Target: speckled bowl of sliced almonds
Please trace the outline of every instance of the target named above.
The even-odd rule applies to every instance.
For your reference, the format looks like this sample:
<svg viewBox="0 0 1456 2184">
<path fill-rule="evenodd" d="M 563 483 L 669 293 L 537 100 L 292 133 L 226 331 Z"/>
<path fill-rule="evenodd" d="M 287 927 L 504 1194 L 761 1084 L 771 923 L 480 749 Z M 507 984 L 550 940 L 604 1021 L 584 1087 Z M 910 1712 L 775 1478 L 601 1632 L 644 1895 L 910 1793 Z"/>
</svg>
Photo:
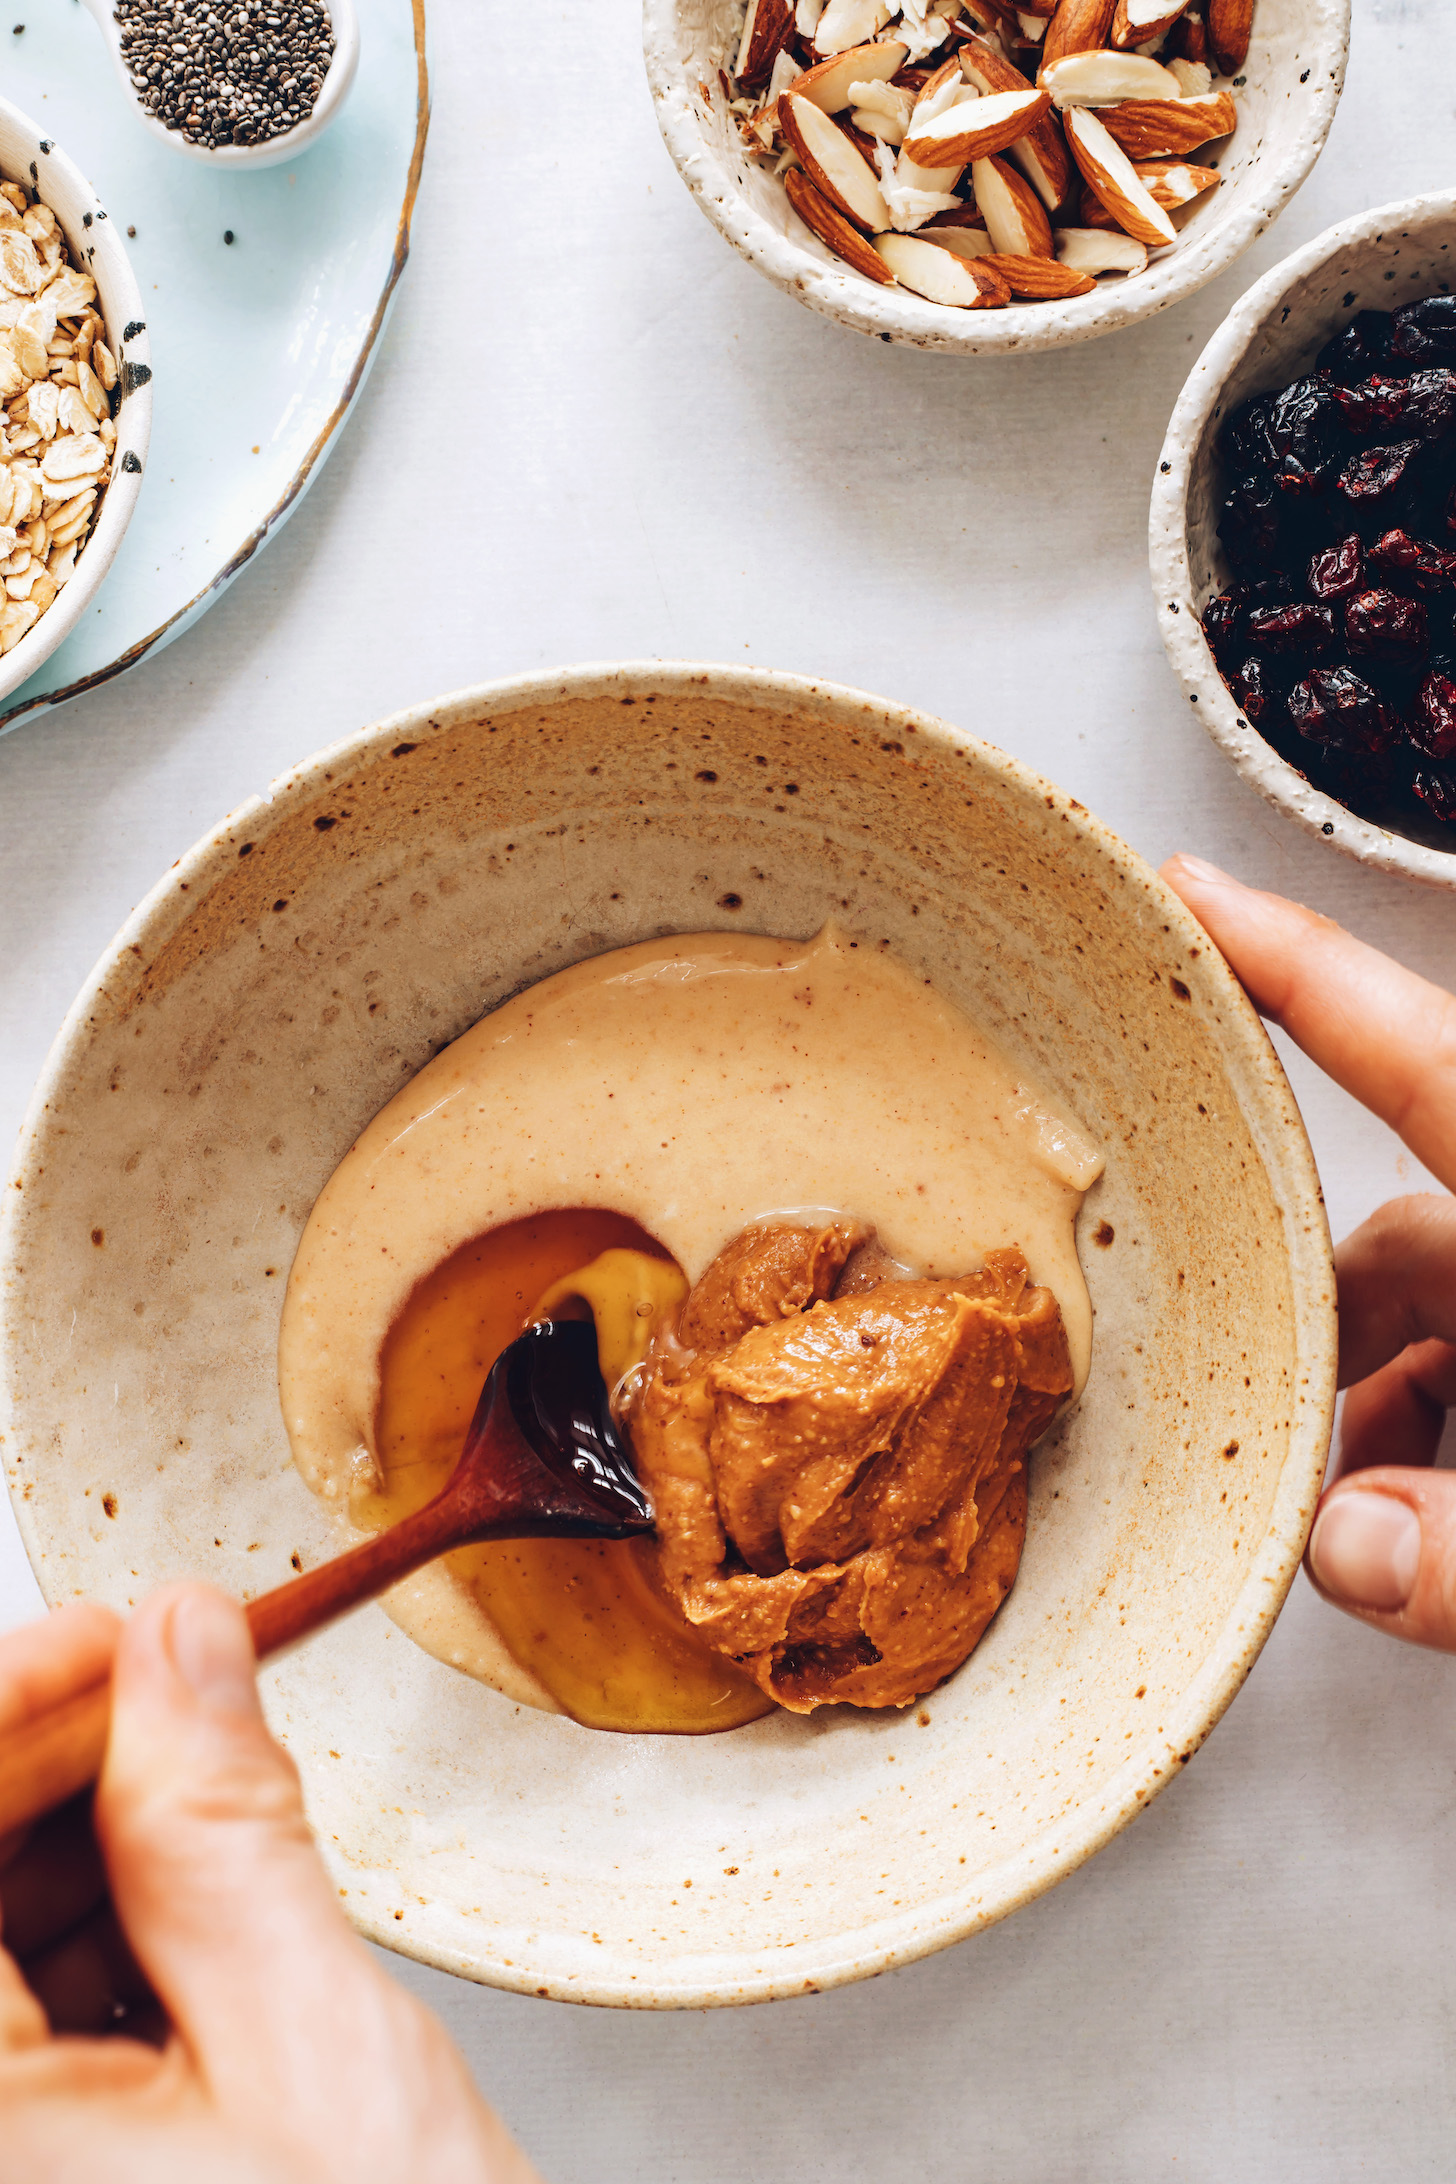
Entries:
<svg viewBox="0 0 1456 2184">
<path fill-rule="evenodd" d="M 150 355 L 142 301 L 123 245 L 90 184 L 54 142 L 17 109 L 0 99 L 0 583 L 0 697 L 20 687 L 75 627 L 110 568 L 136 503 L 148 447 L 151 416 Z"/>
<path fill-rule="evenodd" d="M 848 328 L 922 348 L 977 353 L 1040 349 L 1094 337 L 1164 309 L 1221 272 L 1268 225 L 1305 178 L 1323 146 L 1343 83 L 1350 0 L 1041 0 L 1019 11 L 1005 0 L 644 0 L 646 65 L 664 139 L 683 180 L 721 233 L 778 286 Z"/>
</svg>

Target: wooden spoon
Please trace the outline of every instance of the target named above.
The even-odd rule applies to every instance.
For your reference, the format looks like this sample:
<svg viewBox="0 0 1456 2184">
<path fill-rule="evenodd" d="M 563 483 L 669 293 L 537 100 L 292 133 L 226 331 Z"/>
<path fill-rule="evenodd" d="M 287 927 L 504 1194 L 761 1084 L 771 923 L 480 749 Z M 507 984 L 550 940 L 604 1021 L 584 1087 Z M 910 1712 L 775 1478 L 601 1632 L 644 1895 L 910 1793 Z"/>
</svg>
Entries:
<svg viewBox="0 0 1456 2184">
<path fill-rule="evenodd" d="M 591 1322 L 566 1320 L 535 1324 L 503 1351 L 490 1371 L 456 1469 L 438 1497 L 389 1529 L 250 1603 L 246 1610 L 259 1662 L 290 1646 L 451 1548 L 492 1539 L 553 1536 L 620 1539 L 652 1530 L 653 1511 L 613 1422 Z M 0 1748 L 0 1835 L 35 1820 L 96 1780 L 104 1755 L 110 1719 L 110 1678 L 12 1733 Z"/>
</svg>

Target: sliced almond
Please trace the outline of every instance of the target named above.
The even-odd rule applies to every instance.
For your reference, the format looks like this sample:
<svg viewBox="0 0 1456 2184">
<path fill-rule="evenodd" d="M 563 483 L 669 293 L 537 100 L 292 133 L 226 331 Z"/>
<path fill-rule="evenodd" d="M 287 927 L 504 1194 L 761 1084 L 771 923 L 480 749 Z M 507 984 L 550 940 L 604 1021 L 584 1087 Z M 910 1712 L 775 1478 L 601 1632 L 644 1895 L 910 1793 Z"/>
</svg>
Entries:
<svg viewBox="0 0 1456 2184">
<path fill-rule="evenodd" d="M 979 88 L 966 77 L 958 54 L 946 60 L 925 78 L 915 97 L 908 134 L 912 134 L 953 107 L 979 93 Z"/>
<path fill-rule="evenodd" d="M 887 22 L 891 11 L 887 0 L 828 0 L 815 29 L 813 41 L 814 51 L 825 56 L 832 56 L 870 41 Z"/>
<path fill-rule="evenodd" d="M 963 46 L 958 57 L 959 65 L 967 81 L 980 93 L 984 95 L 1032 88 L 1030 81 L 1006 56 L 1000 45 L 982 36 L 973 36 Z"/>
<path fill-rule="evenodd" d="M 866 230 L 878 230 L 890 226 L 890 214 L 873 169 L 842 129 L 821 107 L 802 95 L 797 86 L 779 100 L 779 119 L 785 138 L 799 158 L 810 179 L 835 209 Z"/>
<path fill-rule="evenodd" d="M 856 129 L 896 148 L 903 142 L 912 106 L 912 97 L 910 91 L 885 82 L 857 81 L 851 88 L 850 121 Z"/>
<path fill-rule="evenodd" d="M 1111 45 L 1120 51 L 1143 47 L 1165 37 L 1188 5 L 1188 0 L 1176 0 L 1170 5 L 1168 0 L 1117 0 L 1111 31 Z"/>
<path fill-rule="evenodd" d="M 1189 203 L 1219 183 L 1221 178 L 1217 169 L 1191 165 L 1185 161 L 1155 160 L 1134 163 L 1136 171 L 1157 204 L 1169 212 Z"/>
<path fill-rule="evenodd" d="M 1083 227 L 1087 229 L 1123 234 L 1118 222 L 1089 185 L 1084 184 L 1080 193 L 1079 217 Z"/>
<path fill-rule="evenodd" d="M 1237 75 L 1247 58 L 1252 30 L 1253 0 L 1208 0 L 1207 31 L 1212 60 L 1220 73 L 1226 76 Z"/>
<path fill-rule="evenodd" d="M 998 36 L 1014 18 L 1014 12 L 1007 8 L 994 4 L 994 0 L 962 0 L 961 13 L 963 19 L 983 38 Z"/>
<path fill-rule="evenodd" d="M 1182 97 L 1202 97 L 1211 90 L 1213 81 L 1210 69 L 1205 63 L 1192 61 L 1175 56 L 1167 64 L 1179 82 Z"/>
<path fill-rule="evenodd" d="M 1154 60 L 1133 54 L 1083 52 L 1072 54 L 1043 70 L 1040 79 L 1059 109 L 1113 105 L 1126 100 L 1152 101 L 1177 98 L 1180 94 L 1176 77 Z"/>
<path fill-rule="evenodd" d="M 1118 145 L 1134 160 L 1165 156 L 1178 157 L 1233 131 L 1237 118 L 1235 103 L 1230 93 L 1221 91 L 1190 99 L 1131 100 L 1109 110 L 1101 118 Z"/>
<path fill-rule="evenodd" d="M 973 261 L 961 259 L 945 249 L 913 235 L 886 234 L 876 237 L 874 245 L 897 282 L 933 302 L 961 308 L 984 308 L 1006 297 L 1004 284 L 977 279 Z"/>
<path fill-rule="evenodd" d="M 1068 228 L 1055 231 L 1054 240 L 1059 262 L 1080 272 L 1093 275 L 1109 271 L 1135 273 L 1145 270 L 1147 263 L 1147 248 L 1134 238 L 1117 229 Z"/>
<path fill-rule="evenodd" d="M 1091 277 L 1051 258 L 992 254 L 982 261 L 983 269 L 998 274 L 1015 297 L 1030 300 L 1047 300 L 1068 298 L 1092 292 L 1096 284 Z"/>
<path fill-rule="evenodd" d="M 1193 63 L 1206 63 L 1209 58 L 1209 47 L 1205 22 L 1202 14 L 1189 9 L 1176 22 L 1168 42 L 1169 55 L 1178 57 Z"/>
<path fill-rule="evenodd" d="M 869 241 L 830 204 L 802 170 L 791 167 L 784 176 L 786 192 L 793 208 L 800 218 L 836 256 L 869 278 L 883 284 L 894 284 L 894 275 Z"/>
<path fill-rule="evenodd" d="M 944 112 L 926 126 L 913 119 L 904 149 L 917 164 L 930 167 L 962 166 L 1005 150 L 1051 110 L 1049 94 L 1030 87 L 970 98 Z"/>
<path fill-rule="evenodd" d="M 995 6 L 995 0 L 960 0 L 960 19 L 969 24 L 978 37 L 993 37 L 999 45 L 1018 34 L 1014 11 Z"/>
<path fill-rule="evenodd" d="M 827 114 L 835 114 L 850 106 L 851 85 L 859 81 L 890 80 L 903 66 L 909 49 L 902 43 L 891 40 L 855 47 L 815 65 L 799 76 L 793 87 L 795 95 L 809 100 Z"/>
<path fill-rule="evenodd" d="M 1118 0 L 1060 0 L 1047 32 L 1043 46 L 1042 75 L 1048 66 L 1073 53 L 1101 50 L 1106 44 Z"/>
<path fill-rule="evenodd" d="M 976 161 L 972 167 L 976 203 L 997 253 L 1013 256 L 1052 256 L 1051 228 L 1044 208 L 1030 184 L 1002 158 L 992 157 Z"/>
<path fill-rule="evenodd" d="M 751 86 L 766 80 L 778 53 L 786 44 L 795 27 L 792 0 L 749 0 L 733 73 L 741 84 Z"/>
<path fill-rule="evenodd" d="M 1074 172 L 1056 113 L 1048 112 L 1009 147 L 1008 155 L 1026 178 L 1050 213 L 1066 200 Z M 960 55 L 961 66 L 969 82 L 985 95 L 1026 87 L 1028 81 L 997 47 L 977 36 L 966 43 Z"/>
<path fill-rule="evenodd" d="M 989 236 L 983 227 L 967 225 L 941 225 L 931 222 L 918 232 L 918 238 L 950 251 L 958 257 L 979 259 L 991 255 L 994 250 Z"/>
<path fill-rule="evenodd" d="M 1086 181 L 1125 231 L 1143 243 L 1156 246 L 1173 242 L 1177 237 L 1168 214 L 1157 205 L 1127 156 L 1098 117 L 1085 107 L 1070 107 L 1063 116 L 1070 150 Z"/>
</svg>

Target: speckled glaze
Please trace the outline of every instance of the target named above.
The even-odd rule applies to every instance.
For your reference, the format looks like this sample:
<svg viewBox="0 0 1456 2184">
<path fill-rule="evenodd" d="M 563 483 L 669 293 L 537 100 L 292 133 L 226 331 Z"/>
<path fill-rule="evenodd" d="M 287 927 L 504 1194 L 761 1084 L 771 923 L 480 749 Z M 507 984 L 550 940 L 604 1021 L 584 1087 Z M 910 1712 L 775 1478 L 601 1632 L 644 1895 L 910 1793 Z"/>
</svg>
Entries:
<svg viewBox="0 0 1456 2184">
<path fill-rule="evenodd" d="M 1169 425 L 1153 490 L 1150 519 L 1150 563 L 1155 600 L 1165 646 L 1186 698 L 1210 736 L 1250 785 L 1303 828 L 1359 861 L 1437 886 L 1456 888 L 1456 849 L 1436 846 L 1451 833 L 1432 819 L 1428 839 L 1419 840 L 1359 817 L 1314 786 L 1270 745 L 1243 715 L 1217 671 L 1199 619 L 1210 598 L 1231 580 L 1216 531 L 1222 477 L 1215 446 L 1223 417 L 1254 393 L 1284 385 L 1306 369 L 1324 342 L 1363 308 L 1386 309 L 1456 283 L 1456 191 L 1382 206 L 1331 228 L 1274 268 L 1241 299 L 1209 342 L 1185 384 Z"/>
<path fill-rule="evenodd" d="M 59 220 L 74 264 L 96 280 L 99 304 L 120 373 L 121 400 L 115 416 L 117 436 L 110 479 L 93 529 L 76 561 L 73 574 L 50 608 L 0 661 L 0 700 L 25 682 L 79 624 L 110 568 L 137 502 L 148 452 L 152 410 L 150 346 L 141 296 L 120 234 L 88 182 L 57 144 L 15 107 L 0 98 L 0 177 L 37 190 Z"/>
<path fill-rule="evenodd" d="M 1239 129 L 1218 156 L 1224 182 L 1182 228 L 1178 246 L 1140 275 L 1098 282 L 1095 293 L 1067 300 L 969 312 L 934 304 L 899 287 L 878 286 L 842 264 L 792 213 L 780 179 L 748 158 L 719 79 L 717 54 L 733 58 L 742 0 L 643 0 L 646 71 L 664 140 L 682 179 L 707 217 L 737 250 L 782 290 L 850 329 L 925 349 L 970 354 L 1025 352 L 1071 344 L 1135 323 L 1188 296 L 1225 268 L 1267 228 L 1306 177 L 1323 147 L 1342 87 L 1349 39 L 1350 0 L 1259 0 L 1240 105 Z"/>
<path fill-rule="evenodd" d="M 1335 1368 L 1329 1235 L 1307 1139 L 1278 1060 L 1230 972 L 1157 877 L 1077 804 L 997 751 L 941 723 L 851 691 L 748 669 L 644 663 L 539 675 L 464 693 L 384 722 L 309 762 L 227 820 L 166 875 L 109 951 L 64 1026 L 27 1120 L 1 1230 L 4 1461 L 26 1541 L 49 1599 L 89 1592 L 121 1605 L 182 1572 L 255 1593 L 331 1551 L 329 1520 L 290 1464 L 273 1362 L 285 1275 L 313 1199 L 358 1130 L 433 1053 L 507 995 L 580 957 L 664 933 L 717 928 L 810 936 L 828 916 L 888 944 L 976 1018 L 1107 1151 L 1078 1232 L 1098 1321 L 1087 1395 L 1034 1455 L 1028 1550 L 1011 1599 L 964 1670 L 909 1714 L 777 1716 L 717 1739 L 601 1735 L 512 1702 L 439 1664 L 370 1607 L 262 1676 L 269 1716 L 302 1767 L 311 1815 L 347 1908 L 365 1934 L 438 1966 L 524 1992 L 616 2005 L 697 2007 L 799 1993 L 887 1969 L 966 1936 L 1039 1894 L 1110 1838 L 1184 1766 L 1230 1701 L 1269 1632 L 1301 1554 L 1328 1444 Z"/>
</svg>

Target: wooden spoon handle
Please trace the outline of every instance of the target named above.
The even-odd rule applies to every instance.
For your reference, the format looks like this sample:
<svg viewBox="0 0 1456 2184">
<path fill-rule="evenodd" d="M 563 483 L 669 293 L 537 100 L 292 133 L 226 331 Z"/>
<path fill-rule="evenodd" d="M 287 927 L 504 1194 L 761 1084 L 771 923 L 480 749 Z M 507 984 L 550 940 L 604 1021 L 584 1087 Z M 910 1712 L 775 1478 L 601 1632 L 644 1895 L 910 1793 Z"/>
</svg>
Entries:
<svg viewBox="0 0 1456 2184">
<path fill-rule="evenodd" d="M 460 1541 L 460 1511 L 446 1494 L 400 1523 L 250 1603 L 246 1612 L 260 1662 L 328 1623 Z M 111 1687 L 109 1678 L 40 1715 L 0 1740 L 0 1836 L 31 1823 L 96 1781 L 104 1758 L 110 1721 Z"/>
<path fill-rule="evenodd" d="M 0 1838 L 29 1824 L 96 1780 L 104 1756 L 110 1722 L 110 1682 L 108 1678 L 33 1719 L 6 1737 L 0 1751 Z"/>
</svg>

